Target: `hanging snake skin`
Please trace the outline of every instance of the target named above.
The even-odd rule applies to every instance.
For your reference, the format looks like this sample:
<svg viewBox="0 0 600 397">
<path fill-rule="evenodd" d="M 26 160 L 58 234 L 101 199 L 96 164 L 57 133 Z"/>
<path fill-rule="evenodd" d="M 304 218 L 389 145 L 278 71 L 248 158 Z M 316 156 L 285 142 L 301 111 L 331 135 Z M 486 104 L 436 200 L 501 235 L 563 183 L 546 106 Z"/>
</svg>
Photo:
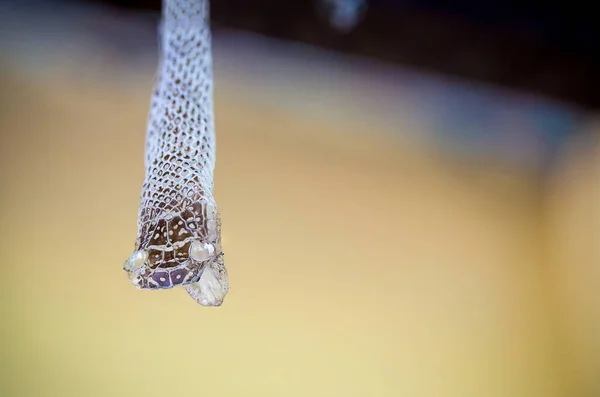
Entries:
<svg viewBox="0 0 600 397">
<path fill-rule="evenodd" d="M 124 268 L 136 288 L 152 290 L 182 286 L 195 301 L 204 306 L 220 306 L 229 288 L 221 244 L 221 228 L 220 215 L 213 196 L 213 177 L 216 145 L 214 128 L 212 63 L 208 0 L 163 0 L 162 9 L 160 55 L 148 120 L 145 153 L 145 180 L 142 188 L 138 219 L 138 231 L 134 252 L 125 263 Z"/>
</svg>

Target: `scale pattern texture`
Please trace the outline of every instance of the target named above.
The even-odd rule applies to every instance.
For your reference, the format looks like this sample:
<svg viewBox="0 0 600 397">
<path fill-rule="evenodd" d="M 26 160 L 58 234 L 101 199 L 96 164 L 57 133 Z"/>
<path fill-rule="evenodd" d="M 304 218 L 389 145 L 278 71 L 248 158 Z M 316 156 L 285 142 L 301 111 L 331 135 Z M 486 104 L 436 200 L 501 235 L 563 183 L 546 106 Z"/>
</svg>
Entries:
<svg viewBox="0 0 600 397">
<path fill-rule="evenodd" d="M 220 216 L 213 195 L 213 177 L 216 145 L 214 124 L 211 37 L 208 0 L 163 0 L 159 62 L 152 96 L 146 137 L 145 160 L 146 175 L 141 194 L 141 203 L 138 216 L 138 233 L 134 252 L 143 253 L 143 262 L 134 267 L 125 265 L 134 285 L 141 289 L 163 289 L 183 286 L 198 303 L 209 306 L 219 306 L 228 290 L 227 273 L 224 266 L 221 244 Z M 210 244 L 214 248 L 209 259 L 200 261 L 190 257 L 190 246 L 195 243 Z"/>
</svg>

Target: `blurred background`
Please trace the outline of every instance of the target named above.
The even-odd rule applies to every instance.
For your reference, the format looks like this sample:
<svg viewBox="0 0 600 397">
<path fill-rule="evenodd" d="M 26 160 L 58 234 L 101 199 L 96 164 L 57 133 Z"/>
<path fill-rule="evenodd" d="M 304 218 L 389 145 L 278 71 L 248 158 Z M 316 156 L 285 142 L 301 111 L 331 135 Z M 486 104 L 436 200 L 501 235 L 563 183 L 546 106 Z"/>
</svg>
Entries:
<svg viewBox="0 0 600 397">
<path fill-rule="evenodd" d="M 0 249 L 2 259 L 0 396 L 229 396 L 600 397 L 600 166 L 599 67 L 600 29 L 592 6 L 572 0 L 558 5 L 545 2 L 396 0 L 212 0 L 217 140 L 216 196 L 223 218 L 223 241 L 232 288 L 221 308 L 202 308 L 180 290 L 138 292 L 129 282 L 121 266 L 133 249 L 140 190 L 144 178 L 143 155 L 146 119 L 157 60 L 157 27 L 161 1 L 7 1 L 0 1 Z"/>
</svg>

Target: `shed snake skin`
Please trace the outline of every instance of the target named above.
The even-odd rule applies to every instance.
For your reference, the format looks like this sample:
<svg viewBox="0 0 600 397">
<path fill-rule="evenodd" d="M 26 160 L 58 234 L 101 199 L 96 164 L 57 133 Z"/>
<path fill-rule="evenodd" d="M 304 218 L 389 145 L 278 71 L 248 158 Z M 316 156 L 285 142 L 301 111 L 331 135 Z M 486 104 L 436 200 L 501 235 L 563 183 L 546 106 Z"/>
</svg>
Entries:
<svg viewBox="0 0 600 397">
<path fill-rule="evenodd" d="M 209 27 L 209 0 L 163 0 L 160 29 L 161 35 L 159 61 L 147 124 L 145 155 L 145 176 L 138 215 L 138 231 L 133 254 L 125 261 L 124 268 L 135 287 L 152 290 L 183 287 L 196 302 L 204 306 L 221 306 L 229 287 L 221 244 L 221 220 L 213 195 L 216 146 L 214 125 L 211 32 Z"/>
</svg>

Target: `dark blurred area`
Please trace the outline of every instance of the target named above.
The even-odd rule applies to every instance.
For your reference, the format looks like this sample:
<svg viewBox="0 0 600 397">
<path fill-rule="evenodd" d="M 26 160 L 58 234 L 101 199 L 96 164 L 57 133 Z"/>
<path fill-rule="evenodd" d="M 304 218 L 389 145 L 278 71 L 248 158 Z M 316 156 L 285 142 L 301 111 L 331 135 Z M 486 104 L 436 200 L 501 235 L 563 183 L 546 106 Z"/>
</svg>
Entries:
<svg viewBox="0 0 600 397">
<path fill-rule="evenodd" d="M 455 0 L 446 1 L 434 0 L 219 0 L 212 3 L 213 28 L 236 28 L 275 37 L 302 42 L 346 53 L 362 55 L 402 65 L 541 94 L 591 108 L 600 107 L 600 27 L 593 2 L 575 1 L 553 2 L 530 0 L 517 2 L 504 0 L 491 1 Z M 160 11 L 160 0 L 92 0 L 97 3 L 135 10 Z M 342 12 L 346 16 L 341 23 L 336 23 Z"/>
</svg>

